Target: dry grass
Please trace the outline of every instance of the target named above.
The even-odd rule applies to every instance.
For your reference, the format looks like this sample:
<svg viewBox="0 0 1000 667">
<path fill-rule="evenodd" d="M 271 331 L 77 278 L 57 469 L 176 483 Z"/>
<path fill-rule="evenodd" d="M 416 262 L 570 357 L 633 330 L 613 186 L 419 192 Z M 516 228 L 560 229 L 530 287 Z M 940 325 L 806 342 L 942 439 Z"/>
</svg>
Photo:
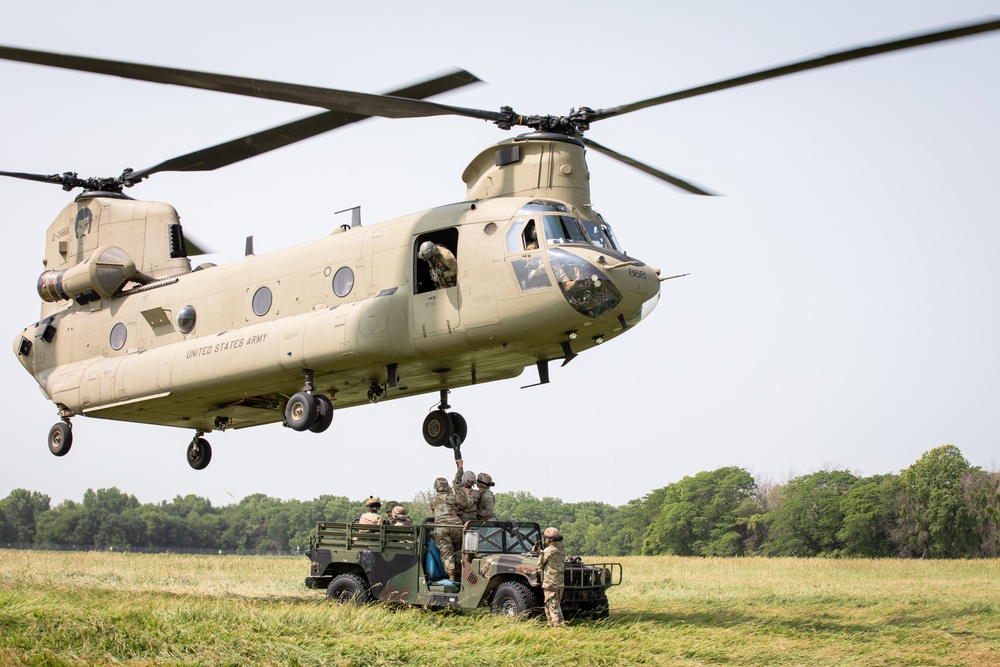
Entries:
<svg viewBox="0 0 1000 667">
<path fill-rule="evenodd" d="M 321 592 L 304 589 L 305 557 L 232 557 L 0 551 L 0 664 L 47 665 L 542 665 L 947 665 L 1000 666 L 1000 561 L 857 561 L 770 559 L 625 558 L 625 584 L 611 591 L 612 617 L 600 623 L 578 621 L 555 632 L 536 619 L 516 620 L 409 609 L 339 607 L 325 603 Z"/>
</svg>

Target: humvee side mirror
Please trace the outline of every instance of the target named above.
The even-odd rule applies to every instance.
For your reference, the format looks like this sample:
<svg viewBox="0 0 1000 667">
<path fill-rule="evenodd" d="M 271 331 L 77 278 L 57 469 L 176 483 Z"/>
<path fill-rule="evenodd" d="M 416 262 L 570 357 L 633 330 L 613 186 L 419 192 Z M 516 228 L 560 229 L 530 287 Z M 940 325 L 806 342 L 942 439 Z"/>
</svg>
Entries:
<svg viewBox="0 0 1000 667">
<path fill-rule="evenodd" d="M 479 549 L 480 535 L 477 529 L 464 532 L 463 537 L 463 553 L 472 554 L 476 553 Z"/>
</svg>

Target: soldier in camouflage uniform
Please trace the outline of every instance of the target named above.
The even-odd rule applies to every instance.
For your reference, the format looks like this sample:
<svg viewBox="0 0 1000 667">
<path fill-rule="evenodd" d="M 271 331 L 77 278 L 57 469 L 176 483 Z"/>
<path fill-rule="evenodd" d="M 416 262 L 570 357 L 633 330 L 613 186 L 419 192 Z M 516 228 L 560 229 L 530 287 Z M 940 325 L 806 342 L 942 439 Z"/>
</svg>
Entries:
<svg viewBox="0 0 1000 667">
<path fill-rule="evenodd" d="M 458 515 L 459 510 L 465 508 L 465 501 L 457 497 L 448 484 L 448 479 L 439 476 L 434 483 L 435 496 L 430 500 L 430 507 L 433 513 L 435 527 L 434 534 L 434 539 L 440 553 L 443 566 L 449 579 L 453 581 L 459 581 L 461 566 L 462 523 Z"/>
<path fill-rule="evenodd" d="M 380 525 L 384 523 L 384 517 L 379 512 L 381 507 L 381 503 L 378 498 L 371 496 L 365 503 L 366 507 L 368 511 L 360 516 L 357 522 L 361 524 L 372 525 Z"/>
<path fill-rule="evenodd" d="M 464 493 L 465 504 L 464 509 L 459 510 L 459 516 L 463 524 L 469 521 L 474 521 L 478 519 L 478 504 L 480 496 L 480 491 L 474 488 L 477 479 L 475 473 L 463 470 L 463 459 L 456 460 L 457 470 L 453 483 L 453 487 L 456 494 L 461 498 Z"/>
<path fill-rule="evenodd" d="M 391 525 L 396 526 L 412 526 L 412 520 L 408 515 L 405 507 L 399 504 L 398 504 L 392 508 L 389 518 Z"/>
<path fill-rule="evenodd" d="M 431 276 L 437 290 L 455 286 L 457 282 L 457 259 L 450 249 L 443 245 L 428 241 L 421 244 L 417 256 L 428 263 Z"/>
<path fill-rule="evenodd" d="M 565 552 L 560 543 L 563 538 L 556 527 L 545 528 L 543 535 L 547 546 L 539 553 L 538 562 L 538 567 L 544 595 L 544 607 L 549 627 L 561 627 L 565 625 L 561 607 L 565 583 L 564 576 Z"/>
<path fill-rule="evenodd" d="M 480 494 L 477 506 L 477 518 L 481 521 L 495 521 L 496 517 L 494 511 L 494 496 L 491 487 L 495 485 L 491 476 L 486 473 L 480 473 L 477 477 L 477 482 Z"/>
</svg>

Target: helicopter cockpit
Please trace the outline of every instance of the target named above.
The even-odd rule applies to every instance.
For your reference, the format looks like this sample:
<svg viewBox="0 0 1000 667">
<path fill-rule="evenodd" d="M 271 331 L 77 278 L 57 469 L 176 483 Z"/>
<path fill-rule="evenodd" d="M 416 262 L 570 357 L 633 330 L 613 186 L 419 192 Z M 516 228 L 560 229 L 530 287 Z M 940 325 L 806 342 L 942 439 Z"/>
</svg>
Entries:
<svg viewBox="0 0 1000 667">
<path fill-rule="evenodd" d="M 529 221 L 525 226 L 525 234 L 537 234 L 534 221 L 537 219 L 544 231 L 544 236 L 549 245 L 568 243 L 573 244 L 584 244 L 624 254 L 610 227 L 598 213 L 596 221 L 573 216 L 566 205 L 556 202 L 541 200 L 535 200 L 524 206 L 519 213 L 519 217 L 528 217 Z M 525 249 L 528 244 L 526 236 Z"/>
<path fill-rule="evenodd" d="M 608 224 L 598 215 L 596 221 L 574 216 L 566 205 L 554 201 L 535 200 L 522 207 L 507 235 L 508 252 L 529 253 L 528 259 L 515 259 L 511 263 L 523 291 L 551 287 L 552 281 L 543 264 L 542 253 L 532 257 L 530 254 L 544 246 L 552 276 L 569 304 L 580 313 L 592 318 L 598 318 L 614 309 L 621 300 L 621 294 L 603 271 L 586 259 L 570 251 L 573 245 L 589 246 L 610 254 L 620 261 L 626 258 Z"/>
</svg>

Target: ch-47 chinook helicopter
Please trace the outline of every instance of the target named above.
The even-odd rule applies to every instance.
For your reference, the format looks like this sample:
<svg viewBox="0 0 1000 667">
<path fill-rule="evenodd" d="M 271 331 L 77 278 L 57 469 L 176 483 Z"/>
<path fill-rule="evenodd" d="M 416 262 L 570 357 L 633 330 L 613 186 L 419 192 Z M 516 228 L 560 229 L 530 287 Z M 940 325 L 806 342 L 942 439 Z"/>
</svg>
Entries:
<svg viewBox="0 0 1000 667">
<path fill-rule="evenodd" d="M 0 46 L 3 59 L 303 104 L 328 110 L 320 114 L 109 178 L 0 172 L 4 175 L 84 190 L 59 213 L 46 232 L 44 267 L 36 285 L 42 301 L 40 320 L 16 335 L 13 352 L 56 406 L 60 420 L 51 428 L 47 442 L 53 455 L 64 456 L 72 445 L 71 417 L 81 415 L 193 429 L 186 459 L 195 470 L 207 467 L 212 455 L 206 432 L 280 422 L 298 431 L 324 432 L 337 408 L 438 391 L 441 403 L 423 420 L 422 435 L 430 445 L 458 448 L 468 435 L 467 422 L 448 405 L 448 393 L 457 387 L 515 377 L 534 364 L 540 384 L 548 382 L 551 361 L 566 363 L 579 354 L 625 332 L 647 316 L 660 299 L 660 271 L 623 252 L 610 226 L 592 206 L 585 152 L 589 147 L 694 194 L 710 194 L 697 186 L 606 148 L 584 136 L 594 122 L 662 104 L 838 63 L 1000 29 L 1000 20 L 993 19 L 838 52 L 604 110 L 581 107 L 564 116 L 520 115 L 509 107 L 490 111 L 449 106 L 424 99 L 478 80 L 462 70 L 381 96 Z M 482 150 L 462 173 L 467 189 L 462 201 L 365 227 L 358 218 L 315 242 L 255 256 L 249 243 L 245 257 L 229 264 L 192 266 L 190 257 L 201 252 L 184 236 L 177 213 L 169 204 L 134 200 L 123 191 L 160 171 L 210 171 L 372 116 L 398 118 L 451 115 L 490 121 L 506 131 L 518 125 L 530 131 Z"/>
</svg>

